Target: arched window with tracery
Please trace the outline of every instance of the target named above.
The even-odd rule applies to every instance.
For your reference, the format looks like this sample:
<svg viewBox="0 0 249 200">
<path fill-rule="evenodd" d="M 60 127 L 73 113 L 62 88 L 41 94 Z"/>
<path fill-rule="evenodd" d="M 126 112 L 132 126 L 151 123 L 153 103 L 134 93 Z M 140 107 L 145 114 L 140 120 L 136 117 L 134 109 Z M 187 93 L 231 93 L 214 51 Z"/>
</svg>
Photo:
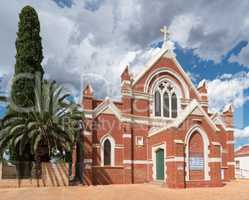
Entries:
<svg viewBox="0 0 249 200">
<path fill-rule="evenodd" d="M 173 88 L 172 84 L 166 81 L 163 81 L 156 87 L 154 95 L 154 116 L 158 117 L 175 118 L 177 117 L 178 111 L 178 103 L 177 94 L 174 87 Z"/>
</svg>

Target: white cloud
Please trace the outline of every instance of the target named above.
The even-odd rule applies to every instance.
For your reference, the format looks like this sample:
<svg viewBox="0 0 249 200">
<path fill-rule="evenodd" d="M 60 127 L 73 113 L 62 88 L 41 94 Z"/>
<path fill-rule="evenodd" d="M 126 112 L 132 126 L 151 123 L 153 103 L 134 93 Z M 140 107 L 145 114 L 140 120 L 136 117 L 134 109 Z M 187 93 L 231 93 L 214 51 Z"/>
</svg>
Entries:
<svg viewBox="0 0 249 200">
<path fill-rule="evenodd" d="M 97 79 L 108 80 L 108 92 L 99 93 L 99 96 L 107 95 L 118 97 L 120 90 L 120 75 L 126 64 L 130 64 L 132 71 L 136 73 L 140 71 L 148 59 L 158 51 L 158 49 L 147 49 L 148 45 L 162 37 L 159 32 L 159 28 L 165 24 L 170 26 L 173 40 L 178 41 L 183 47 L 196 48 L 195 53 L 205 58 L 217 59 L 241 39 L 248 39 L 246 32 L 249 28 L 247 7 L 249 1 L 242 1 L 238 5 L 235 1 L 225 5 L 223 0 L 215 3 L 208 3 L 204 0 L 197 3 L 193 0 L 187 2 L 178 0 L 174 1 L 162 1 L 156 0 L 152 2 L 138 0 L 114 1 L 116 0 L 94 1 L 98 5 L 92 10 L 87 9 L 83 4 L 89 0 L 75 0 L 71 8 L 64 7 L 63 9 L 50 0 L 39 1 L 25 0 L 13 0 L 10 4 L 9 0 L 2 0 L 0 11 L 0 41 L 1 45 L 0 64 L 0 72 L 10 76 L 13 72 L 15 60 L 15 42 L 19 12 L 24 5 L 30 4 L 37 9 L 41 24 L 41 34 L 43 39 L 44 57 L 43 65 L 47 73 L 46 76 L 68 85 L 72 88 L 74 94 L 79 94 L 81 86 L 81 75 L 88 74 L 97 74 L 99 78 L 94 78 L 96 90 L 102 86 Z M 232 100 L 238 107 L 242 103 L 238 92 L 223 95 L 219 98 L 214 98 L 223 89 L 236 89 L 228 80 L 212 80 L 209 85 L 215 89 L 211 97 L 215 102 L 211 104 L 216 108 Z M 215 87 L 216 83 L 220 85 L 220 89 Z M 247 52 L 248 46 L 242 50 Z"/>
<path fill-rule="evenodd" d="M 246 127 L 242 129 L 235 129 L 234 134 L 236 138 L 248 138 L 249 140 L 249 126 Z"/>
<path fill-rule="evenodd" d="M 189 47 L 188 41 L 191 33 L 191 30 L 199 25 L 200 21 L 201 20 L 197 18 L 199 17 L 196 17 L 190 14 L 185 14 L 187 15 L 181 15 L 174 17 L 174 18 L 169 28 L 171 32 L 172 38 L 174 40 L 181 44 L 182 48 Z M 196 43 L 195 46 L 197 46 Z"/>
<path fill-rule="evenodd" d="M 249 100 L 249 96 L 247 96 L 243 91 L 249 88 L 249 73 L 239 73 L 235 75 L 229 75 L 227 74 L 217 78 L 211 81 L 208 81 L 208 86 L 209 106 L 210 110 L 214 111 L 221 110 L 226 104 L 231 103 L 232 103 L 235 108 L 242 106 L 245 102 Z"/>
</svg>

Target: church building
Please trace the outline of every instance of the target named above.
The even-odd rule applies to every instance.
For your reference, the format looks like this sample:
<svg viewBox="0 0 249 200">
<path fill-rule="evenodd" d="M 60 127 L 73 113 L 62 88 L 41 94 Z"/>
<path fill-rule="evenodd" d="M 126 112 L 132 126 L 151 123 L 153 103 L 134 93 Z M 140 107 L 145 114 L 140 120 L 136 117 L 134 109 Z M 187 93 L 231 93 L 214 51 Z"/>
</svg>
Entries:
<svg viewBox="0 0 249 200">
<path fill-rule="evenodd" d="M 228 181 L 234 179 L 234 171 L 235 165 L 234 156 L 233 110 L 231 105 L 227 105 L 222 112 L 209 112 L 208 104 L 207 85 L 205 81 L 201 81 L 197 87 L 192 83 L 190 78 L 177 60 L 172 48 L 166 27 L 160 31 L 164 32 L 164 43 L 159 53 L 150 59 L 139 74 L 133 78 L 127 66 L 121 75 L 121 101 L 114 101 L 108 98 L 104 99 L 95 99 L 92 87 L 88 84 L 83 92 L 82 105 L 85 115 L 85 129 L 83 134 L 84 154 L 83 180 L 85 185 L 112 184 L 125 184 L 159 182 L 169 188 L 203 187 L 215 187 L 222 186 Z"/>
</svg>

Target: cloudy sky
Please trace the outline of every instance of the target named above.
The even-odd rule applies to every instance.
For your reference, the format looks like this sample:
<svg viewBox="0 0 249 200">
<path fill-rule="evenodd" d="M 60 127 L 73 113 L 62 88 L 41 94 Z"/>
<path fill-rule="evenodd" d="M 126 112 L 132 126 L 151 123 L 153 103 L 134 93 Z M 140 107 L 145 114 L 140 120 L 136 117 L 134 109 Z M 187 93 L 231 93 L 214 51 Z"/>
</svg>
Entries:
<svg viewBox="0 0 249 200">
<path fill-rule="evenodd" d="M 160 27 L 167 25 L 171 32 L 171 38 L 175 45 L 175 52 L 180 63 L 196 85 L 203 79 L 207 79 L 210 104 L 210 110 L 222 110 L 225 104 L 233 103 L 235 108 L 236 146 L 249 143 L 249 44 L 249 0 L 238 1 L 216 0 L 187 0 L 155 0 L 151 1 L 145 0 L 72 0 L 1 0 L 0 15 L 0 93 L 8 93 L 15 62 L 15 43 L 19 13 L 22 7 L 28 4 L 33 6 L 37 10 L 41 25 L 41 35 L 43 40 L 44 56 L 43 64 L 47 78 L 54 79 L 63 84 L 72 91 L 76 98 L 80 96 L 83 80 L 92 81 L 96 97 L 103 97 L 107 95 L 118 99 L 120 94 L 119 90 L 120 74 L 126 65 L 129 65 L 135 75 L 143 68 L 143 64 L 153 55 L 158 52 L 162 36 L 159 31 Z M 3 105 L 0 105 L 0 116 L 4 111 Z"/>
</svg>

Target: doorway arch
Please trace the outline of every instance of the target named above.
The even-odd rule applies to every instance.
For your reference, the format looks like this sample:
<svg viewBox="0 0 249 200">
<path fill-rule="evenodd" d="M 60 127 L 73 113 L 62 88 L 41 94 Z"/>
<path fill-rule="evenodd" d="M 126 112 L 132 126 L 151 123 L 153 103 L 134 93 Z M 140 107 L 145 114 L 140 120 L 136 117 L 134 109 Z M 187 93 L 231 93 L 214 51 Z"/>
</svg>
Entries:
<svg viewBox="0 0 249 200">
<path fill-rule="evenodd" d="M 203 160 L 204 180 L 210 180 L 209 170 L 208 163 L 208 158 L 209 150 L 208 148 L 209 144 L 209 140 L 207 135 L 203 129 L 202 129 L 197 125 L 196 125 L 189 129 L 189 130 L 186 135 L 185 140 L 186 149 L 185 147 L 186 163 L 186 181 L 189 181 L 190 179 L 190 141 L 194 133 L 195 134 L 199 134 L 201 137 L 203 144 Z"/>
</svg>

